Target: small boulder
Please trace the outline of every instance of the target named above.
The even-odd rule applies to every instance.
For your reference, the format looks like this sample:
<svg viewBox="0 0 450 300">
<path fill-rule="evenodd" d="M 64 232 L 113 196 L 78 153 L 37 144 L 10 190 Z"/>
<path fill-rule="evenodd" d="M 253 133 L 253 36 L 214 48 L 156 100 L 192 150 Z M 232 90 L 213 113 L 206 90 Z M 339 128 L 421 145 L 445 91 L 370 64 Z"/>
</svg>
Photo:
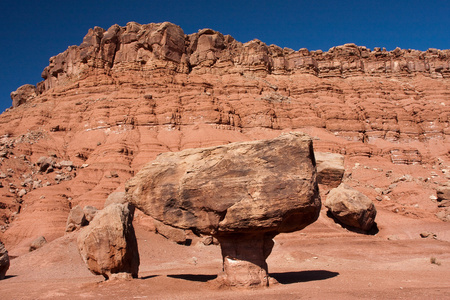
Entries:
<svg viewBox="0 0 450 300">
<path fill-rule="evenodd" d="M 25 189 L 21 189 L 17 194 L 17 196 L 21 198 L 22 197 L 26 195 L 27 193 L 27 191 Z"/>
<path fill-rule="evenodd" d="M 90 224 L 82 229 L 79 234 L 77 241 L 80 254 L 82 258 L 91 272 L 97 275 L 102 275 L 108 280 L 113 274 L 122 273 L 129 273 L 133 278 L 137 278 L 139 266 L 139 256 L 136 237 L 132 223 L 134 212 L 134 207 L 128 204 L 112 204 L 98 212 Z"/>
<path fill-rule="evenodd" d="M 40 180 L 35 180 L 37 181 L 33 181 L 32 189 L 37 189 L 42 187 L 42 181 Z"/>
<path fill-rule="evenodd" d="M 0 280 L 5 278 L 6 273 L 9 268 L 10 264 L 9 256 L 7 251 L 3 243 L 1 241 L 0 243 Z"/>
<path fill-rule="evenodd" d="M 332 189 L 329 193 L 325 202 L 325 205 L 334 218 L 341 223 L 348 226 L 365 231 L 369 231 L 373 227 L 376 214 L 376 209 L 372 201 L 367 196 L 345 184 L 341 184 L 339 187 Z"/>
<path fill-rule="evenodd" d="M 39 159 L 36 163 L 36 165 L 39 167 L 39 171 L 42 172 L 50 172 L 51 169 L 52 171 L 55 164 L 54 158 L 48 157 L 43 156 L 39 158 Z"/>
<path fill-rule="evenodd" d="M 30 252 L 36 250 L 40 248 L 45 244 L 47 243 L 47 242 L 44 236 L 40 236 L 34 240 L 33 241 L 30 245 L 29 250 Z"/>
<path fill-rule="evenodd" d="M 82 208 L 78 205 L 77 205 L 70 210 L 68 218 L 66 223 L 66 227 L 65 231 L 67 232 L 71 232 L 89 224 L 89 223 L 86 219 L 85 214 Z"/>
</svg>

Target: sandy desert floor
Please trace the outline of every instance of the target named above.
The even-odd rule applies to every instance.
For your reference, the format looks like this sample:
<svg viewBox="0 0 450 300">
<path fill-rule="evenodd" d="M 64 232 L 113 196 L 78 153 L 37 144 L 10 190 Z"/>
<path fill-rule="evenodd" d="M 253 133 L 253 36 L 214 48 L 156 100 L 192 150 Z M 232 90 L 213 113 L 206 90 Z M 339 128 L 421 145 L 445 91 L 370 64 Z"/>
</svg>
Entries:
<svg viewBox="0 0 450 300">
<path fill-rule="evenodd" d="M 206 246 L 194 239 L 191 246 L 178 245 L 141 227 L 136 228 L 141 259 L 139 279 L 127 280 L 104 281 L 102 276 L 94 276 L 87 270 L 78 253 L 76 245 L 76 233 L 69 234 L 50 243 L 35 251 L 12 259 L 6 280 L 0 281 L 1 299 L 293 299 L 450 299 L 450 225 L 441 221 L 403 217 L 386 210 L 379 210 L 377 220 L 379 231 L 376 235 L 363 235 L 348 231 L 327 218 L 324 210 L 317 222 L 300 232 L 279 235 L 275 239 L 275 246 L 267 261 L 270 275 L 279 282 L 267 288 L 251 289 L 234 289 L 218 287 L 214 280 L 221 269 L 221 256 L 219 246 Z M 420 238 L 420 232 L 433 232 L 438 238 Z"/>
</svg>

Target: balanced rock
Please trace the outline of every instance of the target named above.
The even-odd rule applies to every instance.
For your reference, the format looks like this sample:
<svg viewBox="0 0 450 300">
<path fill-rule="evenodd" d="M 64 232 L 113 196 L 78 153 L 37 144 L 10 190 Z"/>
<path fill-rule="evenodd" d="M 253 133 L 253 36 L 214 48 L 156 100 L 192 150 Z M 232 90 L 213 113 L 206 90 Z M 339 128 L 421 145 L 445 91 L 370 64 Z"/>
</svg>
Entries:
<svg viewBox="0 0 450 300">
<path fill-rule="evenodd" d="M 340 154 L 335 153 L 323 152 L 315 152 L 315 156 L 317 165 L 317 179 L 319 184 L 323 184 L 334 188 L 340 185 L 345 171 L 344 164 L 344 156 Z"/>
<path fill-rule="evenodd" d="M 374 224 L 376 213 L 376 209 L 372 201 L 367 196 L 345 184 L 341 184 L 339 187 L 332 189 L 326 198 L 325 205 L 333 216 L 335 218 L 344 225 L 365 231 L 369 231 Z"/>
<path fill-rule="evenodd" d="M 6 273 L 9 268 L 10 264 L 9 256 L 7 251 L 3 243 L 1 241 L 0 243 L 0 280 L 5 278 Z"/>
<path fill-rule="evenodd" d="M 314 222 L 318 217 L 321 205 L 316 178 L 316 169 L 311 137 L 301 133 L 288 133 L 274 139 L 230 144 L 208 148 L 189 149 L 176 153 L 164 153 L 148 164 L 133 178 L 126 183 L 127 199 L 143 212 L 168 225 L 183 229 L 194 229 L 200 233 L 214 236 L 221 244 L 224 268 L 224 273 L 219 277 L 224 284 L 236 286 L 267 286 L 269 281 L 266 260 L 273 246 L 272 238 L 279 233 L 297 231 Z"/>
<path fill-rule="evenodd" d="M 82 258 L 91 272 L 97 275 L 102 275 L 108 280 L 113 274 L 124 273 L 129 273 L 133 278 L 137 278 L 139 266 L 139 256 L 136 237 L 132 223 L 135 208 L 128 204 L 112 204 L 98 212 L 90 224 L 82 229 L 79 234 L 77 241 L 80 254 Z"/>
</svg>

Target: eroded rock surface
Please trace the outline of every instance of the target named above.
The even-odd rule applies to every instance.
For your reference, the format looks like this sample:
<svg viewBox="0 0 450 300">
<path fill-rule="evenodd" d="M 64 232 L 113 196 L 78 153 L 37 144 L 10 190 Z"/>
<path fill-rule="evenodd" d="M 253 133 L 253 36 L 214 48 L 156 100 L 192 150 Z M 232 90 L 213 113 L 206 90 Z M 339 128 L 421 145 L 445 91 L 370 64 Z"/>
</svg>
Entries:
<svg viewBox="0 0 450 300">
<path fill-rule="evenodd" d="M 221 243 L 225 274 L 221 278 L 226 284 L 239 286 L 268 285 L 267 265 L 265 261 L 273 245 L 272 238 L 279 233 L 301 230 L 318 218 L 321 204 L 316 179 L 316 168 L 311 138 L 303 133 L 288 133 L 274 139 L 230 144 L 211 148 L 189 149 L 175 153 L 164 153 L 148 164 L 134 177 L 127 182 L 126 189 L 129 201 L 142 211 L 165 224 L 184 229 L 193 229 L 200 233 L 213 235 Z"/>
<path fill-rule="evenodd" d="M 90 224 L 81 230 L 77 239 L 78 247 L 82 258 L 91 272 L 97 275 L 102 275 L 108 280 L 113 274 L 124 273 L 129 273 L 133 278 L 137 278 L 139 267 L 139 256 L 136 237 L 132 223 L 134 208 L 127 204 L 112 204 L 98 212 Z"/>
<path fill-rule="evenodd" d="M 12 100 L 12 107 L 18 107 L 18 106 L 23 104 L 37 96 L 38 93 L 35 86 L 30 84 L 25 84 L 17 89 L 16 91 L 12 92 L 11 92 L 10 96 Z"/>
</svg>

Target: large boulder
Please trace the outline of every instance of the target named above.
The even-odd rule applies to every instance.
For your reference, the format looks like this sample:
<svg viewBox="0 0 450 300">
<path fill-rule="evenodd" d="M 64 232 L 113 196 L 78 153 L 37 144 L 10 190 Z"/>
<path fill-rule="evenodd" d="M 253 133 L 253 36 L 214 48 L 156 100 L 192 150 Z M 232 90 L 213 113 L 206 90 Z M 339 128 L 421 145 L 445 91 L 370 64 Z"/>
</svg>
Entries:
<svg viewBox="0 0 450 300">
<path fill-rule="evenodd" d="M 365 231 L 369 231 L 374 225 L 376 214 L 376 209 L 372 201 L 366 196 L 360 192 L 345 184 L 341 184 L 339 187 L 332 189 L 329 193 L 326 199 L 325 204 L 332 216 L 344 225 Z"/>
<path fill-rule="evenodd" d="M 200 149 L 189 149 L 176 153 L 164 153 L 148 164 L 133 178 L 126 183 L 127 199 L 145 213 L 165 224 L 184 229 L 193 229 L 202 234 L 212 235 L 218 239 L 221 245 L 225 272 L 221 278 L 227 284 L 241 286 L 268 285 L 267 265 L 265 261 L 273 246 L 272 238 L 279 233 L 297 231 L 314 222 L 318 217 L 321 205 L 316 178 L 316 168 L 311 137 L 301 133 L 288 133 L 274 139 L 239 143 Z"/>
<path fill-rule="evenodd" d="M 343 176 L 345 171 L 344 164 L 344 156 L 340 154 L 335 153 L 323 152 L 315 152 L 315 156 L 317 165 L 317 179 L 319 184 L 323 184 L 333 188 L 337 187 L 341 184 Z"/>
<path fill-rule="evenodd" d="M 7 251 L 3 243 L 1 241 L 0 243 L 0 280 L 5 278 L 6 273 L 9 268 L 10 264 L 9 256 Z"/>
<path fill-rule="evenodd" d="M 140 260 L 138 250 L 136 237 L 132 223 L 135 208 L 128 204 L 112 204 L 99 211 L 89 225 L 85 227 L 80 231 L 77 241 L 80 254 L 86 264 L 91 272 L 98 275 L 103 275 L 107 280 L 115 274 L 124 273 L 131 274 L 132 278 L 137 278 Z"/>
</svg>

